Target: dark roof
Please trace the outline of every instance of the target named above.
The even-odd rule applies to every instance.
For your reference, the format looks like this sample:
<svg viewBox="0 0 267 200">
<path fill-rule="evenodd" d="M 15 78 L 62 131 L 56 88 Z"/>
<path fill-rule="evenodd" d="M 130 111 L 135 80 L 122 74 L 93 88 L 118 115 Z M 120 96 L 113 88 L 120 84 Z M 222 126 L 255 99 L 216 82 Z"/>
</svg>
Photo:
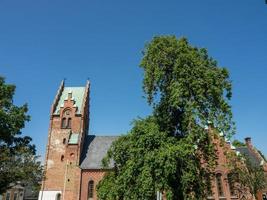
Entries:
<svg viewBox="0 0 267 200">
<path fill-rule="evenodd" d="M 243 155 L 249 159 L 249 160 L 252 164 L 257 166 L 260 165 L 261 161 L 255 154 L 256 153 L 252 152 L 249 148 L 248 150 L 248 147 L 237 147 L 236 150 L 240 152 Z"/>
<path fill-rule="evenodd" d="M 83 151 L 81 158 L 81 163 L 80 165 L 81 169 L 102 169 L 102 159 L 106 156 L 107 152 L 111 145 L 113 141 L 114 141 L 119 137 L 117 136 L 103 136 L 87 135 L 85 139 L 85 141 Z M 111 162 L 109 168 L 113 168 L 114 164 L 115 163 Z"/>
</svg>

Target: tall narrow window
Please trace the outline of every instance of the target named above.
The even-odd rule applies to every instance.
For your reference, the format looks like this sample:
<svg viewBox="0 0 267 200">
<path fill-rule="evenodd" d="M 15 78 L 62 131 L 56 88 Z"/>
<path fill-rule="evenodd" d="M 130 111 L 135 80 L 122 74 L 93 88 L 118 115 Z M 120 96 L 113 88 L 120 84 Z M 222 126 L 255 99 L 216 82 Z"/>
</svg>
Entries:
<svg viewBox="0 0 267 200">
<path fill-rule="evenodd" d="M 71 111 L 69 108 L 65 110 L 62 115 L 62 119 L 61 128 L 66 129 L 67 127 L 67 129 L 71 128 Z"/>
<path fill-rule="evenodd" d="M 71 128 L 71 118 L 68 118 L 67 127 L 67 128 Z"/>
<path fill-rule="evenodd" d="M 18 200 L 18 193 L 14 193 L 14 198 L 12 199 L 17 200 Z"/>
<path fill-rule="evenodd" d="M 64 128 L 66 127 L 66 118 L 62 118 L 62 120 L 61 127 Z"/>
<path fill-rule="evenodd" d="M 93 198 L 94 186 L 94 181 L 92 180 L 90 180 L 88 186 L 88 200 L 91 200 Z"/>
<path fill-rule="evenodd" d="M 224 197 L 224 194 L 222 182 L 222 174 L 218 173 L 217 175 L 216 173 L 216 177 L 217 189 L 219 197 Z"/>
<path fill-rule="evenodd" d="M 6 200 L 10 200 L 10 192 L 7 192 L 6 195 Z"/>
<path fill-rule="evenodd" d="M 229 188 L 230 194 L 232 196 L 236 195 L 235 194 L 234 186 L 233 175 L 235 175 L 231 173 L 227 175 Z"/>
</svg>

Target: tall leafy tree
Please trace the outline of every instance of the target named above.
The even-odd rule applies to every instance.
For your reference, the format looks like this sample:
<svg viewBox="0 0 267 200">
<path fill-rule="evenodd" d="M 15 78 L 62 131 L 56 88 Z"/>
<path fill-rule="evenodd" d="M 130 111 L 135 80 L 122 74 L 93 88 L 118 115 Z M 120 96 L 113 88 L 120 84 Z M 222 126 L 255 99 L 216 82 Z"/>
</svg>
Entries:
<svg viewBox="0 0 267 200">
<path fill-rule="evenodd" d="M 35 155 L 35 146 L 31 142 L 31 138 L 27 136 L 21 137 L 21 130 L 25 124 L 31 118 L 27 114 L 27 105 L 17 106 L 13 104 L 13 96 L 15 92 L 15 85 L 6 84 L 4 78 L 0 76 L 0 194 L 2 193 L 9 187 L 10 183 L 16 183 L 17 181 L 26 182 L 36 183 L 40 178 L 42 173 L 42 169 L 40 163 Z"/>
<path fill-rule="evenodd" d="M 99 199 L 155 199 L 156 192 L 160 191 L 169 199 L 206 199 L 206 192 L 209 185 L 209 175 L 215 165 L 216 158 L 211 140 L 206 127 L 211 126 L 222 132 L 227 133 L 230 137 L 234 132 L 234 127 L 229 101 L 231 97 L 231 83 L 227 69 L 218 66 L 216 61 L 209 56 L 206 49 L 194 47 L 184 38 L 178 39 L 174 36 L 160 36 L 155 38 L 144 48 L 143 57 L 140 65 L 144 72 L 143 87 L 148 104 L 154 107 L 152 115 L 146 119 L 141 119 L 135 123 L 129 134 L 122 137 L 112 145 L 105 162 L 113 160 L 116 164 L 114 170 L 106 175 L 98 186 Z"/>
</svg>

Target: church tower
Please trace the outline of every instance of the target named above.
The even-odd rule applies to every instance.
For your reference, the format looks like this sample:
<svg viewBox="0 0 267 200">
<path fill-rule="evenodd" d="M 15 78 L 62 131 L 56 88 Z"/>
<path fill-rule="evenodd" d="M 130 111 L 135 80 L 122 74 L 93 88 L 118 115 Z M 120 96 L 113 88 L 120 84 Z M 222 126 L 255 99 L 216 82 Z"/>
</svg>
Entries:
<svg viewBox="0 0 267 200">
<path fill-rule="evenodd" d="M 50 122 L 48 136 L 48 141 L 46 149 L 46 153 L 44 174 L 45 176 L 42 185 L 41 191 L 39 195 L 39 200 L 44 200 L 53 199 L 57 200 L 61 199 L 68 200 L 78 200 L 80 195 L 80 190 L 81 170 L 79 166 L 84 142 L 86 136 L 88 132 L 89 122 L 89 100 L 90 84 L 88 80 L 85 87 L 65 87 L 64 81 L 62 81 L 51 108 L 50 117 Z"/>
</svg>

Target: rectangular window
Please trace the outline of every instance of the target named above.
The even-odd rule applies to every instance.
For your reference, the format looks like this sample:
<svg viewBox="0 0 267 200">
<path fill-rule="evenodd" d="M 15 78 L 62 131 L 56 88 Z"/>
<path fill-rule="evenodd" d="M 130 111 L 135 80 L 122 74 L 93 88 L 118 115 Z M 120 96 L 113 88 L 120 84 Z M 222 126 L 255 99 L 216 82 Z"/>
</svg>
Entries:
<svg viewBox="0 0 267 200">
<path fill-rule="evenodd" d="M 216 174 L 217 189 L 219 196 L 220 197 L 224 197 L 224 194 L 222 182 L 222 175 L 220 174 Z"/>
<path fill-rule="evenodd" d="M 10 192 L 7 192 L 6 195 L 6 200 L 10 200 Z"/>
<path fill-rule="evenodd" d="M 93 196 L 94 188 L 94 181 L 90 180 L 92 181 L 89 181 L 88 188 L 88 200 L 91 200 L 92 199 L 94 195 Z"/>
<path fill-rule="evenodd" d="M 14 200 L 18 200 L 18 193 L 14 193 Z"/>
</svg>

